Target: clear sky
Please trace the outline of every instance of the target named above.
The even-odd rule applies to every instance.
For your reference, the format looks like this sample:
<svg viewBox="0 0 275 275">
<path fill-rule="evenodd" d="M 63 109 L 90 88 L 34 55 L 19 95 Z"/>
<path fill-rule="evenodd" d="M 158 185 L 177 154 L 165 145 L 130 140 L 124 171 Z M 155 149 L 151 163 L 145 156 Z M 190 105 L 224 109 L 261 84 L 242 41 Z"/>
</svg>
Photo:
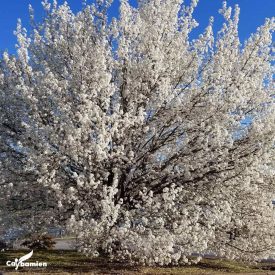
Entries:
<svg viewBox="0 0 275 275">
<path fill-rule="evenodd" d="M 13 32 L 16 26 L 17 18 L 21 18 L 24 26 L 28 28 L 29 19 L 28 14 L 28 4 L 31 4 L 35 10 L 38 20 L 42 15 L 42 8 L 40 0 L 1 0 L 0 19 L 0 50 L 7 50 L 12 54 L 15 50 L 14 46 L 16 42 Z M 258 26 L 264 23 L 265 18 L 275 16 L 275 0 L 228 0 L 228 5 L 233 6 L 238 3 L 241 9 L 240 26 L 239 28 L 241 41 L 243 41 L 248 38 L 249 34 L 255 31 Z M 217 12 L 222 5 L 223 0 L 200 0 L 200 1 L 195 13 L 195 17 L 200 24 L 200 26 L 194 33 L 194 37 L 207 25 L 208 19 L 212 14 L 215 18 L 215 29 L 219 28 L 221 24 L 221 17 Z M 82 0 L 67 0 L 73 10 L 78 11 L 81 7 Z M 118 12 L 119 0 L 114 0 L 110 13 L 113 16 L 117 16 Z M 136 5 L 136 0 L 130 0 L 130 2 Z M 63 0 L 59 0 L 58 3 L 63 3 Z M 187 4 L 190 0 L 186 0 Z"/>
</svg>

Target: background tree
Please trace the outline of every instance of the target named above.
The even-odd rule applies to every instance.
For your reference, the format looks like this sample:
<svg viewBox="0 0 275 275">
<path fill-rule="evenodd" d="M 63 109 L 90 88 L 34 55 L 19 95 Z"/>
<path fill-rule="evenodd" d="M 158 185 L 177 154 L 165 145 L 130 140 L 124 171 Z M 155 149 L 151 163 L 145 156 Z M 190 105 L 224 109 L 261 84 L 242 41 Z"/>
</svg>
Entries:
<svg viewBox="0 0 275 275">
<path fill-rule="evenodd" d="M 66 3 L 60 6 L 43 1 L 46 16 L 42 23 L 35 25 L 29 37 L 19 21 L 17 29 L 18 45 L 17 57 L 11 57 L 5 52 L 3 62 L 1 95 L 9 96 L 18 108 L 9 108 L 9 103 L 0 110 L 14 118 L 22 130 L 19 140 L 21 149 L 26 151 L 26 167 L 37 176 L 37 187 L 51 190 L 63 219 L 67 221 L 68 228 L 78 235 L 81 251 L 92 256 L 103 251 L 116 259 L 136 261 L 148 264 L 176 264 L 189 262 L 191 253 L 212 251 L 219 255 L 252 259 L 268 254 L 274 243 L 273 229 L 274 221 L 271 199 L 273 190 L 272 174 L 274 163 L 274 90 L 272 57 L 272 33 L 274 29 L 274 19 L 269 19 L 242 46 L 238 38 L 239 7 L 233 10 L 224 3 L 221 12 L 225 21 L 215 40 L 212 31 L 213 17 L 203 34 L 191 41 L 188 35 L 197 24 L 192 15 L 197 4 L 195 0 L 187 7 L 179 0 L 141 0 L 136 10 L 126 1 L 121 2 L 119 19 L 109 23 L 107 13 L 111 1 L 98 1 L 93 5 L 87 5 L 75 15 Z"/>
</svg>

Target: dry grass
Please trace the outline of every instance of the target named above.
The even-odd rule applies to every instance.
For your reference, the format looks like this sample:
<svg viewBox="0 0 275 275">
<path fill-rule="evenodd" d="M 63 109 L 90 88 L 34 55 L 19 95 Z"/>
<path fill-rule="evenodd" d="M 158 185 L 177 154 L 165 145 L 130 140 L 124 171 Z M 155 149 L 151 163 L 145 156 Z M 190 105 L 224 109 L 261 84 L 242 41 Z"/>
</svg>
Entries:
<svg viewBox="0 0 275 275">
<path fill-rule="evenodd" d="M 74 251 L 35 251 L 30 261 L 35 262 L 35 261 L 46 262 L 48 263 L 47 268 L 29 268 L 25 267 L 16 272 L 12 267 L 6 267 L 6 260 L 13 260 L 26 254 L 26 251 L 9 251 L 0 253 L 0 270 L 5 274 L 16 274 L 20 273 L 32 275 L 45 274 L 91 274 L 106 274 L 129 275 L 145 274 L 149 275 L 208 275 L 243 274 L 250 275 L 263 274 L 268 275 L 275 274 L 275 264 L 263 264 L 253 265 L 220 259 L 205 259 L 197 265 L 193 266 L 181 267 L 159 268 L 151 268 L 134 266 L 130 266 L 126 263 L 112 263 L 103 258 L 90 259 Z"/>
</svg>

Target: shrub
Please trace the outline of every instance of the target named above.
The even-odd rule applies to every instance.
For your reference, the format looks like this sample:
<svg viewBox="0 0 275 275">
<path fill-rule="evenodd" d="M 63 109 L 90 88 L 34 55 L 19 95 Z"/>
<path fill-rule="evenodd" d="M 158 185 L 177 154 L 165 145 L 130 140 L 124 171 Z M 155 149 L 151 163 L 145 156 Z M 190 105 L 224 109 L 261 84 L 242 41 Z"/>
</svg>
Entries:
<svg viewBox="0 0 275 275">
<path fill-rule="evenodd" d="M 24 241 L 24 242 L 20 245 L 28 247 L 30 249 L 41 250 L 45 250 L 52 249 L 56 243 L 50 235 L 34 235 Z"/>
</svg>

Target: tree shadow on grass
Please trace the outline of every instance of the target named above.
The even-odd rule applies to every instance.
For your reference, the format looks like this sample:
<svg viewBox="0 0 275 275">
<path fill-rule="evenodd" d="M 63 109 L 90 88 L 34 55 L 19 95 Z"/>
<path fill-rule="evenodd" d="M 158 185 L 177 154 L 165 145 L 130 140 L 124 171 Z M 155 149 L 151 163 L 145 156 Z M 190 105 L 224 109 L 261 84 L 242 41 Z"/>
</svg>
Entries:
<svg viewBox="0 0 275 275">
<path fill-rule="evenodd" d="M 6 262 L 9 260 L 11 260 L 6 253 L 1 252 L 0 255 L 0 265 L 3 266 L 1 265 L 6 265 Z"/>
<path fill-rule="evenodd" d="M 224 272 L 250 272 L 254 270 L 260 270 L 263 268 L 260 266 L 254 265 L 247 263 L 235 261 L 232 261 L 224 259 L 218 259 L 206 258 L 197 264 L 192 266 L 199 268 L 203 270 L 210 270 Z"/>
<path fill-rule="evenodd" d="M 38 261 L 41 262 L 47 262 L 47 268 L 33 268 L 23 267 L 18 269 L 19 272 L 52 273 L 58 272 L 79 273 L 92 272 L 110 274 L 129 274 L 139 270 L 137 267 L 131 266 L 127 263 L 117 263 L 111 262 L 106 258 L 101 257 L 92 259 L 88 257 L 84 256 L 80 254 L 75 251 L 62 251 L 51 250 L 47 251 L 34 251 L 33 256 L 29 261 L 34 262 Z M 6 261 L 10 260 L 14 261 L 15 258 L 19 258 L 25 254 L 26 254 L 26 250 L 24 251 L 10 251 L 1 253 L 0 260 L 0 270 L 7 271 L 13 271 L 13 268 L 6 266 Z"/>
</svg>

